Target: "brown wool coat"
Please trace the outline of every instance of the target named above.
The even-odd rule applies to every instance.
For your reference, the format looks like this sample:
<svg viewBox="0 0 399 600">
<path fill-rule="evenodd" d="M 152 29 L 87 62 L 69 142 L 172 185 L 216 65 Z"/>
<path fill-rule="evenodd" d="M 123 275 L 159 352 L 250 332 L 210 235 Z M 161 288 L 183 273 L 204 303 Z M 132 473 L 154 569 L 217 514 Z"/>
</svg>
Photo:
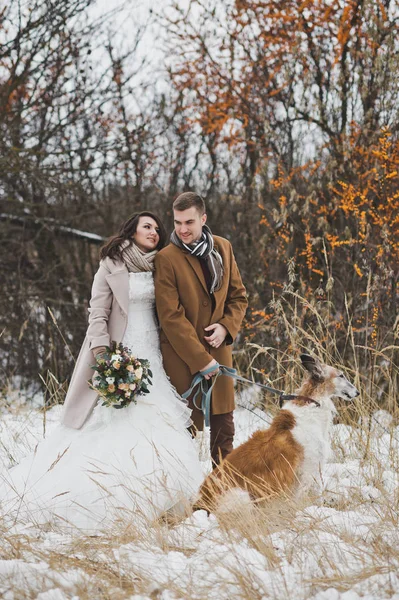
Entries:
<svg viewBox="0 0 399 600">
<path fill-rule="evenodd" d="M 155 291 L 157 311 L 161 327 L 160 340 L 165 371 L 180 395 L 188 389 L 194 374 L 205 367 L 214 358 L 221 364 L 232 366 L 232 344 L 239 331 L 247 306 L 247 297 L 233 253 L 231 245 L 226 239 L 214 235 L 215 245 L 222 257 L 224 266 L 223 286 L 214 295 L 215 307 L 212 312 L 212 302 L 199 260 L 171 244 L 159 252 L 155 259 Z M 212 414 L 223 414 L 234 410 L 234 392 L 233 381 L 230 377 L 220 376 L 213 389 L 212 398 Z M 204 328 L 213 323 L 221 323 L 229 331 L 225 341 L 217 350 L 208 345 L 204 339 L 204 335 L 208 336 L 212 332 L 205 332 Z M 190 403 L 193 410 L 192 418 L 197 428 L 201 430 L 203 426 L 203 414 Z"/>
<path fill-rule="evenodd" d="M 87 333 L 78 357 L 65 401 L 62 423 L 66 425 L 78 429 L 83 425 L 97 401 L 97 393 L 89 387 L 88 380 L 92 378 L 94 371 L 89 367 L 94 364 L 93 349 L 100 346 L 109 346 L 111 341 L 121 342 L 125 332 L 128 318 L 129 284 L 128 271 L 124 263 L 117 261 L 113 262 L 108 256 L 102 261 L 93 281 L 89 312 L 89 323 Z"/>
</svg>

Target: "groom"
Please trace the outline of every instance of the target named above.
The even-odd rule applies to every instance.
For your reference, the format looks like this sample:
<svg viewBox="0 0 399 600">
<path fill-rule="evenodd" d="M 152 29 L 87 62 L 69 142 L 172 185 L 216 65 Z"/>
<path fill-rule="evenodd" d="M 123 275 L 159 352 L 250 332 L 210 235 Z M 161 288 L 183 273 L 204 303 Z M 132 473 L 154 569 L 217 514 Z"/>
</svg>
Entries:
<svg viewBox="0 0 399 600">
<path fill-rule="evenodd" d="M 194 374 L 215 367 L 205 378 L 209 379 L 218 372 L 217 363 L 232 367 L 232 353 L 231 346 L 240 328 L 247 306 L 246 294 L 234 256 L 231 245 L 226 239 L 213 235 L 206 223 L 207 218 L 204 200 L 197 193 L 187 192 L 178 196 L 173 205 L 175 228 L 171 236 L 171 243 L 157 254 L 155 260 L 155 293 L 157 310 L 161 328 L 160 337 L 164 368 L 180 395 L 188 390 Z M 224 458 L 233 449 L 234 427 L 233 413 L 234 407 L 234 395 L 233 380 L 226 376 L 219 376 L 212 391 L 210 426 L 211 454 L 214 465 L 219 463 L 220 457 Z M 192 418 L 195 428 L 203 430 L 203 414 L 189 400 L 189 407 L 193 409 Z"/>
</svg>

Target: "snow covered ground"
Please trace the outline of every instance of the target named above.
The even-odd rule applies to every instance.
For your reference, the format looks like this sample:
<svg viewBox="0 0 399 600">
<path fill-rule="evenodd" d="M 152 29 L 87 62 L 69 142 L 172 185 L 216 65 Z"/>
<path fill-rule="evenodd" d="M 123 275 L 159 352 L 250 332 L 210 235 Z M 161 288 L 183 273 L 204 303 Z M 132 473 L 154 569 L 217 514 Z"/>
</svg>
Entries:
<svg viewBox="0 0 399 600">
<path fill-rule="evenodd" d="M 366 420 L 355 426 L 335 425 L 333 435 L 333 454 L 322 474 L 324 491 L 318 498 L 304 498 L 300 506 L 289 507 L 279 515 L 271 515 L 267 509 L 243 510 L 232 519 L 221 522 L 201 511 L 175 525 L 162 523 L 143 532 L 117 526 L 107 535 L 92 538 L 62 533 L 52 529 L 30 527 L 7 529 L 0 519 L 0 597 L 9 600 L 27 598 L 49 600 L 113 598 L 174 600 L 179 598 L 202 599 L 254 599 L 343 600 L 399 598 L 399 541 L 398 518 L 399 497 L 398 474 L 399 427 L 394 425 L 388 412 L 378 411 L 370 423 Z M 43 416 L 37 409 L 27 407 L 17 395 L 1 408 L 0 433 L 0 464 L 11 466 L 34 449 L 45 431 L 48 436 L 58 421 L 60 408 L 56 407 Z M 245 440 L 258 428 L 265 428 L 270 416 L 258 410 L 252 412 L 240 407 L 236 412 L 237 444 Z M 209 467 L 206 437 L 198 442 L 205 472 Z"/>
</svg>

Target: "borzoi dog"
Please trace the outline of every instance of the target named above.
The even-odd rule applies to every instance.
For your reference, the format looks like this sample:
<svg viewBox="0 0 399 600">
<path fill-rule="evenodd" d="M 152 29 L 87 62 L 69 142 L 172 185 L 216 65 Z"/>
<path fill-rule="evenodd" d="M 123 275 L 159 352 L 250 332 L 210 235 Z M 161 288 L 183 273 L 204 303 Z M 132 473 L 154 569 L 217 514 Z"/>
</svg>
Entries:
<svg viewBox="0 0 399 600">
<path fill-rule="evenodd" d="M 237 488 L 241 488 L 249 493 L 252 500 L 259 501 L 282 495 L 292 495 L 305 488 L 310 488 L 317 479 L 330 451 L 330 432 L 336 410 L 331 398 L 335 396 L 349 401 L 359 395 L 358 390 L 346 378 L 340 370 L 323 364 L 309 355 L 303 353 L 300 357 L 304 367 L 308 373 L 296 394 L 281 397 L 285 400 L 282 409 L 274 419 L 269 429 L 256 431 L 250 439 L 232 451 L 205 480 L 201 487 L 194 509 L 204 509 L 211 512 L 217 508 L 227 491 Z"/>
</svg>

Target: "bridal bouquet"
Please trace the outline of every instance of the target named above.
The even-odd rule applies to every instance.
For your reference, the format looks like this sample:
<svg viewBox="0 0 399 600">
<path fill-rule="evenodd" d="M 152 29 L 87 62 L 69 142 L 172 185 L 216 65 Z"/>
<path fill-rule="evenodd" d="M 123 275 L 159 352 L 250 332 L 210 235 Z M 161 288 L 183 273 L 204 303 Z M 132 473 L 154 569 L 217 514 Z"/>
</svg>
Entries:
<svg viewBox="0 0 399 600">
<path fill-rule="evenodd" d="M 89 385 L 95 389 L 101 397 L 103 401 L 103 406 L 113 407 L 119 409 L 129 405 L 132 401 L 137 405 L 137 396 L 144 394 L 149 393 L 148 386 L 152 384 L 152 374 L 148 360 L 135 358 L 131 353 L 128 348 L 113 341 L 103 354 L 96 358 L 96 364 L 90 367 L 97 372 L 92 384 L 89 380 Z"/>
</svg>

